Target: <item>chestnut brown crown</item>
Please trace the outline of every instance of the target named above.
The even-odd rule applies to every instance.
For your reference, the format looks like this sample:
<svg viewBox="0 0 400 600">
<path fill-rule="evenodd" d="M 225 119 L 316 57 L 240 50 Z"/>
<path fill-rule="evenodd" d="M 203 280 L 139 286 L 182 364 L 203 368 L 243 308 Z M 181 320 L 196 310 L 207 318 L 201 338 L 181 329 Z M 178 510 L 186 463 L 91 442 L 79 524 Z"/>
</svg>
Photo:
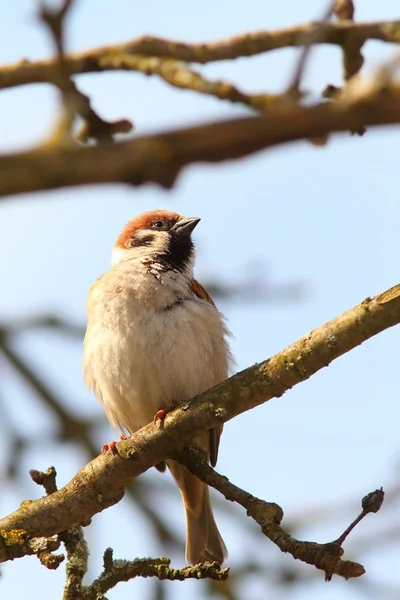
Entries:
<svg viewBox="0 0 400 600">
<path fill-rule="evenodd" d="M 122 257 L 116 253 L 122 252 L 126 258 L 135 257 L 142 260 L 144 255 L 146 261 L 150 258 L 165 270 L 183 271 L 193 269 L 194 253 L 194 247 L 191 238 L 191 233 L 201 219 L 194 217 L 185 217 L 175 212 L 164 210 L 156 210 L 141 214 L 128 222 L 117 239 L 113 254 L 119 261 Z"/>
<path fill-rule="evenodd" d="M 115 246 L 117 248 L 125 249 L 129 246 L 129 242 L 137 231 L 142 230 L 167 230 L 167 227 L 163 228 L 155 226 L 155 223 L 162 222 L 170 228 L 185 217 L 175 212 L 161 209 L 155 209 L 157 210 L 148 211 L 141 214 L 130 220 L 125 226 L 118 237 Z"/>
</svg>

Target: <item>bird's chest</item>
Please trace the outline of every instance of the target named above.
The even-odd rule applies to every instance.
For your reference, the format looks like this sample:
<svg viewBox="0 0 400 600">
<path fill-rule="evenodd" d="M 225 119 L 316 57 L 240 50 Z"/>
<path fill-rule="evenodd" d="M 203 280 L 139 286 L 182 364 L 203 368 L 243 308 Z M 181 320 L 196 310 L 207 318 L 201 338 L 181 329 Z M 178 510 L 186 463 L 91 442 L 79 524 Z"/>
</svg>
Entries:
<svg viewBox="0 0 400 600">
<path fill-rule="evenodd" d="M 223 326 L 218 312 L 208 304 L 195 298 L 187 298 L 162 309 L 149 309 L 145 303 L 134 301 L 125 294 L 120 294 L 108 302 L 108 309 L 95 317 L 89 325 L 85 348 L 89 364 L 103 403 L 114 403 L 117 397 L 119 409 L 128 414 L 130 406 L 135 411 L 135 428 L 149 422 L 160 407 L 171 407 L 211 387 L 226 377 L 226 356 Z"/>
</svg>

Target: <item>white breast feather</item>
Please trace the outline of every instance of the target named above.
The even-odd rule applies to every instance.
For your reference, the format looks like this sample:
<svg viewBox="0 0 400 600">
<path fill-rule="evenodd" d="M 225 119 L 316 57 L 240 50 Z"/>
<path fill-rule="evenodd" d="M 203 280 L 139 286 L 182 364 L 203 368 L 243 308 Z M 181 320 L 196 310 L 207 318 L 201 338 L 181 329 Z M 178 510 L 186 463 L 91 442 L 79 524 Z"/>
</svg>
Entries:
<svg viewBox="0 0 400 600">
<path fill-rule="evenodd" d="M 83 364 L 86 382 L 104 406 L 108 418 L 114 427 L 133 432 L 150 422 L 159 408 L 169 408 L 204 391 L 227 378 L 231 358 L 226 340 L 229 333 L 224 324 L 222 315 L 210 304 L 193 296 L 189 288 L 189 281 L 186 275 L 169 271 L 156 278 L 152 272 L 146 273 L 133 264 L 117 264 L 95 284 L 88 301 L 88 326 L 84 344 Z"/>
</svg>

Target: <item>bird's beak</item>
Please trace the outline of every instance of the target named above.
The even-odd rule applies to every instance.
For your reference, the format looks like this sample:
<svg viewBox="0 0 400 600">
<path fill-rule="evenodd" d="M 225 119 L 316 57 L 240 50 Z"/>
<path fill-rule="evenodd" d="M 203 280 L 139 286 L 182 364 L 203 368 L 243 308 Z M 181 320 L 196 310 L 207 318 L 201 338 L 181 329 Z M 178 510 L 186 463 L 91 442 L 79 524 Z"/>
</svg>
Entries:
<svg viewBox="0 0 400 600">
<path fill-rule="evenodd" d="M 190 217 L 186 218 L 182 218 L 170 229 L 180 235 L 189 236 L 192 232 L 201 219 L 196 217 Z"/>
</svg>

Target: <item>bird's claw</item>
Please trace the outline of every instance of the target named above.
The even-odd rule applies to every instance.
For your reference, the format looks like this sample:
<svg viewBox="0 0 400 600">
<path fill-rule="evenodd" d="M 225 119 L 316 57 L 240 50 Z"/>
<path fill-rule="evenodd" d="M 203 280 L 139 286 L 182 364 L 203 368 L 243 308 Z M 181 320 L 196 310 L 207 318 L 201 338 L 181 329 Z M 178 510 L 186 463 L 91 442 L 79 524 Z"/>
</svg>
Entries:
<svg viewBox="0 0 400 600">
<path fill-rule="evenodd" d="M 116 446 L 118 442 L 114 440 L 113 440 L 108 443 L 109 444 L 104 444 L 102 447 L 101 452 L 102 454 L 106 453 L 111 450 L 112 454 L 117 455 L 118 453 Z M 122 433 L 120 436 L 120 441 L 122 441 L 126 439 L 126 438 Z"/>
<path fill-rule="evenodd" d="M 171 409 L 163 408 L 161 409 L 159 409 L 155 415 L 153 421 L 155 422 L 158 420 L 162 420 L 165 418 L 166 414 L 171 411 Z"/>
</svg>

